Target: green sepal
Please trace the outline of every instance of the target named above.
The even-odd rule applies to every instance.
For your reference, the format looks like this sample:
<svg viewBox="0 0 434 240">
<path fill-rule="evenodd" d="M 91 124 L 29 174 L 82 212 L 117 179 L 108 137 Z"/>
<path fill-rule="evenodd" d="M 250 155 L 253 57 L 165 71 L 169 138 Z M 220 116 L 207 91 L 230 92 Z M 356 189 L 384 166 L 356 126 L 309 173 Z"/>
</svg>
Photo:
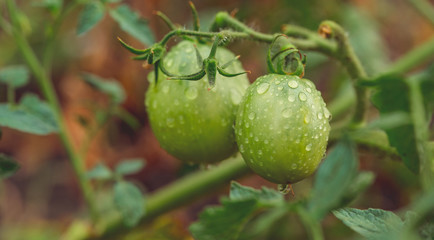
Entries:
<svg viewBox="0 0 434 240">
<path fill-rule="evenodd" d="M 122 46 L 132 53 L 137 55 L 141 55 L 147 53 L 151 52 L 150 51 L 149 47 L 148 49 L 137 49 L 129 45 L 120 38 L 118 36 L 118 41 L 120 42 Z"/>
<path fill-rule="evenodd" d="M 176 76 L 166 78 L 169 80 L 184 80 L 197 81 L 201 79 L 205 76 L 206 73 L 204 69 L 203 69 L 198 72 L 193 74 L 181 76 Z"/>
<path fill-rule="evenodd" d="M 196 45 L 194 45 L 194 47 L 196 55 L 197 63 L 199 67 L 199 68 L 203 68 L 203 61 L 202 56 L 201 56 L 199 51 Z"/>
<path fill-rule="evenodd" d="M 218 72 L 222 75 L 226 77 L 233 77 L 244 74 L 251 73 L 248 71 L 242 72 L 231 74 L 233 73 L 229 73 L 225 71 L 224 71 L 222 67 L 217 67 Z"/>
<path fill-rule="evenodd" d="M 304 66 L 306 62 L 306 57 L 301 55 L 298 49 L 291 43 L 286 35 L 280 34 L 275 36 L 272 43 L 271 43 L 267 53 L 267 68 L 270 73 L 275 73 L 285 75 L 291 75 L 304 76 Z M 295 68 L 290 65 L 294 63 L 295 60 L 297 65 Z M 294 56 L 294 54 L 298 54 L 298 56 Z"/>
<path fill-rule="evenodd" d="M 206 71 L 209 85 L 210 88 L 213 88 L 215 85 L 217 71 L 218 67 L 217 64 L 217 60 L 213 59 L 209 59 L 205 67 L 206 67 Z"/>
</svg>

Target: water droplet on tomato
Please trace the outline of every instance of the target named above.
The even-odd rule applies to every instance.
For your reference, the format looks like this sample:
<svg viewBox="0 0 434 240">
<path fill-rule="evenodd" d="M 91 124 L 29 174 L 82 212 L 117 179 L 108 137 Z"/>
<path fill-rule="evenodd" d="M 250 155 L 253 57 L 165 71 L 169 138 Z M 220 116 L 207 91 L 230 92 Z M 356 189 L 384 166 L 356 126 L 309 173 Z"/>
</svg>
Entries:
<svg viewBox="0 0 434 240">
<path fill-rule="evenodd" d="M 288 82 L 288 85 L 289 87 L 294 89 L 298 87 L 298 83 L 294 80 L 292 80 Z"/>
<path fill-rule="evenodd" d="M 257 93 L 260 94 L 264 94 L 269 89 L 270 85 L 267 83 L 264 83 L 260 84 L 257 88 Z"/>
<path fill-rule="evenodd" d="M 299 99 L 302 101 L 306 101 L 307 99 L 307 95 L 305 93 L 301 92 L 299 94 Z"/>
<path fill-rule="evenodd" d="M 190 87 L 185 90 L 185 94 L 188 99 L 192 100 L 196 99 L 198 95 L 198 91 L 197 88 L 193 87 Z"/>
<path fill-rule="evenodd" d="M 295 96 L 291 94 L 288 96 L 288 101 L 290 102 L 294 102 L 295 100 Z"/>
<path fill-rule="evenodd" d="M 312 144 L 311 143 L 305 146 L 307 147 L 306 148 L 305 147 L 306 151 L 311 151 L 312 147 Z"/>
<path fill-rule="evenodd" d="M 287 109 L 283 110 L 282 115 L 284 118 L 289 118 L 291 114 L 291 110 L 289 108 L 285 108 Z"/>
<path fill-rule="evenodd" d="M 172 118 L 168 118 L 166 121 L 166 123 L 168 127 L 173 128 L 175 124 L 175 120 Z"/>
<path fill-rule="evenodd" d="M 256 114 L 254 112 L 250 112 L 248 116 L 248 117 L 250 120 L 254 120 L 256 118 Z"/>
<path fill-rule="evenodd" d="M 318 113 L 317 115 L 318 119 L 322 120 L 321 119 L 323 118 L 323 114 L 322 113 Z M 320 129 L 321 129 L 321 128 L 320 127 Z"/>
</svg>

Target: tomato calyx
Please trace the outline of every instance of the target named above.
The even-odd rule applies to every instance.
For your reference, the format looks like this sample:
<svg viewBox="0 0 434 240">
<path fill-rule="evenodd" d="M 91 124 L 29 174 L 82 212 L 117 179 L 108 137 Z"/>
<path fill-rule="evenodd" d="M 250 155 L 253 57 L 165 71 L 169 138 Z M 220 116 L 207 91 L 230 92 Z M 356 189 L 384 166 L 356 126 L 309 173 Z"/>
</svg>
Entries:
<svg viewBox="0 0 434 240">
<path fill-rule="evenodd" d="M 196 46 L 195 47 L 196 57 L 198 65 L 201 69 L 197 72 L 192 74 L 179 76 L 173 74 L 164 67 L 161 63 L 159 67 L 164 74 L 168 76 L 167 80 L 185 80 L 196 81 L 202 79 L 206 75 L 207 75 L 209 87 L 212 88 L 215 86 L 217 72 L 222 75 L 226 77 L 234 77 L 243 74 L 250 73 L 250 71 L 246 71 L 237 73 L 229 73 L 224 70 L 227 67 L 234 61 L 240 57 L 238 56 L 224 64 L 221 66 L 216 58 L 216 52 L 222 36 L 217 35 L 212 46 L 209 56 L 203 60 Z"/>
<path fill-rule="evenodd" d="M 277 34 L 274 38 L 268 50 L 267 55 L 267 65 L 269 73 L 275 73 L 285 75 L 294 75 L 298 76 L 302 78 L 304 75 L 304 69 L 306 62 L 306 55 L 301 54 L 301 52 L 291 43 L 286 35 L 282 34 Z"/>
</svg>

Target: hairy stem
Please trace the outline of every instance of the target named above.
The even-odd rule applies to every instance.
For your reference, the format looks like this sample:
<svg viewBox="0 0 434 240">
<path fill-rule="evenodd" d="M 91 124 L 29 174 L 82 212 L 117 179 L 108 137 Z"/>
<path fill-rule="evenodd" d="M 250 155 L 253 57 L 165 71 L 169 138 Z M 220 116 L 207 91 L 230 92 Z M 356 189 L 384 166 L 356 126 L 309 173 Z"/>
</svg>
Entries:
<svg viewBox="0 0 434 240">
<path fill-rule="evenodd" d="M 12 31 L 15 41 L 30 69 L 33 73 L 38 83 L 43 94 L 47 100 L 54 114 L 59 127 L 59 135 L 65 147 L 78 179 L 80 187 L 84 195 L 85 200 L 90 210 L 92 219 L 96 222 L 97 216 L 92 190 L 90 184 L 85 175 L 85 168 L 82 160 L 73 147 L 71 139 L 69 135 L 61 112 L 61 108 L 52 83 L 45 72 L 43 67 L 28 43 L 27 39 L 20 33 L 18 23 L 15 1 L 11 0 L 7 0 L 7 7 L 13 24 Z"/>
</svg>

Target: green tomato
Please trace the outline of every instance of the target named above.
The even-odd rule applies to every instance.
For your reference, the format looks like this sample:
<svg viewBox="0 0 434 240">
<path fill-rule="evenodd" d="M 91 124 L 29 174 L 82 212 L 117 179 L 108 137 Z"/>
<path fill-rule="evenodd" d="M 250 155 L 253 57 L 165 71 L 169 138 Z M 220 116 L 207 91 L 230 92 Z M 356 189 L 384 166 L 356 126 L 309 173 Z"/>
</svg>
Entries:
<svg viewBox="0 0 434 240">
<path fill-rule="evenodd" d="M 212 163 L 225 159 L 237 151 L 233 127 L 238 106 L 249 84 L 248 78 L 244 75 L 228 78 L 217 74 L 215 88 L 209 89 L 207 76 L 197 81 L 177 80 L 170 80 L 160 71 L 157 85 L 152 72 L 148 78 L 150 82 L 145 101 L 152 129 L 162 148 L 172 155 L 181 160 L 190 163 Z M 200 70 L 196 56 L 193 41 L 182 41 L 171 49 L 163 60 L 164 67 L 174 75 L 189 75 Z M 216 56 L 217 60 L 222 64 L 234 59 L 235 55 L 225 48 L 218 47 Z M 239 61 L 233 61 L 225 70 L 233 73 L 244 71 Z M 203 44 L 196 44 L 201 56 L 205 59 L 209 54 L 211 46 Z"/>
<path fill-rule="evenodd" d="M 325 153 L 330 129 L 329 121 L 330 115 L 320 94 L 311 81 L 294 76 L 273 74 L 268 74 L 257 79 L 248 89 L 241 102 L 236 120 L 236 139 L 241 153 L 247 165 L 256 173 L 269 181 L 280 184 L 289 184 L 297 182 L 312 174 L 319 164 Z"/>
</svg>

